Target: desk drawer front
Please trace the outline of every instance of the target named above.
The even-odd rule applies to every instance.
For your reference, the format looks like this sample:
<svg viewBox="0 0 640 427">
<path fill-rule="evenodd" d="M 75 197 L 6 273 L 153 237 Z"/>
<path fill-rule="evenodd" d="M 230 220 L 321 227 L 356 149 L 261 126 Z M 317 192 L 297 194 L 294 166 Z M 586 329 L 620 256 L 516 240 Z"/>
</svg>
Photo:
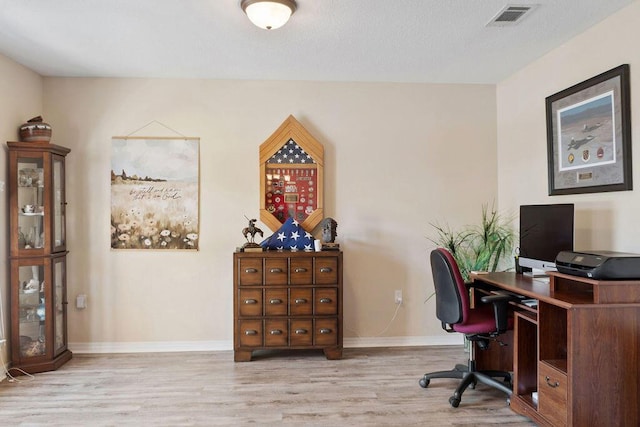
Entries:
<svg viewBox="0 0 640 427">
<path fill-rule="evenodd" d="M 567 425 L 567 375 L 555 369 L 543 362 L 538 363 L 538 370 L 539 374 L 538 381 L 539 402 L 538 407 L 539 413 L 552 422 L 554 426 L 563 426 Z"/>
</svg>

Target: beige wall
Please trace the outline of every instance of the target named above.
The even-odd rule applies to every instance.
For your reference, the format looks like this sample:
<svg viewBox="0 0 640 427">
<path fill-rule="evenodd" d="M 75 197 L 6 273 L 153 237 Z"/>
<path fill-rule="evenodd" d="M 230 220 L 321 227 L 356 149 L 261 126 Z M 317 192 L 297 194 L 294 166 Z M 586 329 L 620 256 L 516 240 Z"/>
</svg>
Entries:
<svg viewBox="0 0 640 427">
<path fill-rule="evenodd" d="M 232 250 L 244 242 L 241 231 L 246 224 L 245 216 L 256 217 L 259 209 L 258 146 L 292 113 L 325 147 L 325 214 L 338 220 L 338 240 L 345 253 L 344 285 L 345 337 L 353 345 L 366 342 L 434 342 L 446 338 L 434 313 L 433 301 L 423 303 L 432 290 L 428 261 L 430 222 L 447 221 L 454 226 L 478 221 L 482 204 L 496 199 L 495 88 L 489 85 L 381 84 L 177 80 L 46 78 L 44 84 L 45 114 L 54 128 L 54 142 L 72 148 L 68 163 L 69 319 L 72 350 L 97 351 L 166 348 L 231 348 L 232 338 Z M 166 126 L 186 136 L 200 136 L 201 188 L 200 192 L 201 236 L 199 253 L 110 251 L 110 137 L 129 134 L 153 121 L 158 122 L 134 134 L 138 136 L 175 136 Z M 391 326 L 384 331 L 394 314 L 393 290 L 403 289 L 405 302 Z M 88 294 L 88 309 L 79 311 L 73 304 L 78 293 Z"/>
<path fill-rule="evenodd" d="M 427 260 L 432 230 L 428 223 L 446 221 L 454 226 L 478 221 L 481 204 L 498 199 L 501 210 L 516 210 L 519 204 L 569 202 L 577 203 L 578 246 L 640 252 L 640 228 L 635 225 L 640 202 L 635 191 L 548 197 L 544 97 L 622 63 L 631 63 L 632 102 L 639 99 L 640 55 L 632 42 L 639 39 L 640 2 L 635 3 L 501 82 L 494 93 L 494 86 L 463 85 L 383 84 L 121 79 L 44 79 L 0 56 L 0 132 L 5 140 L 14 139 L 16 125 L 41 112 L 54 127 L 54 142 L 73 149 L 68 159 L 69 327 L 72 350 L 92 351 L 167 349 L 230 348 L 232 340 L 232 288 L 231 251 L 243 242 L 240 232 L 246 216 L 257 216 L 259 195 L 257 167 L 258 146 L 291 113 L 326 147 L 325 212 L 338 220 L 338 240 L 345 252 L 345 337 L 348 344 L 435 342 L 444 336 L 435 318 L 433 301 L 423 302 L 432 289 Z M 165 125 L 185 135 L 201 137 L 201 249 L 198 253 L 162 252 L 114 252 L 109 249 L 109 202 L 110 137 L 127 135 L 154 120 L 158 122 L 135 134 L 139 136 L 172 136 Z M 393 323 L 385 330 L 394 313 L 393 290 L 403 289 L 405 301 Z M 7 230 L 6 195 L 0 197 L 0 232 Z M 78 311 L 72 303 L 79 292 L 88 294 L 88 309 Z M 632 108 L 633 135 L 638 135 L 640 109 Z M 6 175 L 6 156 L 3 150 L 0 166 L 2 181 Z M 0 259 L 7 259 L 6 245 L 0 247 Z M 0 271 L 7 277 L 6 264 L 0 263 Z M 7 288 L 0 287 L 6 301 Z"/>
<path fill-rule="evenodd" d="M 8 215 L 7 174 L 7 155 L 5 141 L 14 141 L 18 139 L 17 128 L 27 120 L 42 113 L 42 78 L 35 73 L 1 55 L 0 56 L 0 140 L 4 149 L 0 150 L 0 243 L 0 285 L 0 299 L 4 316 L 5 332 L 0 331 L 0 338 L 4 337 L 8 339 L 9 329 L 9 294 L 8 281 L 9 277 L 8 248 L 8 234 L 9 222 Z M 8 362 L 8 346 L 0 344 L 0 350 L 3 361 Z"/>
<path fill-rule="evenodd" d="M 640 227 L 637 222 L 640 203 L 637 189 L 640 184 L 640 152 L 637 148 L 637 141 L 640 136 L 640 52 L 637 47 L 637 42 L 640 38 L 640 2 L 636 2 L 568 42 L 499 84 L 497 88 L 498 152 L 498 166 L 499 198 L 502 209 L 516 209 L 519 204 L 540 203 L 576 203 L 576 247 L 582 249 L 604 249 L 640 253 Z M 558 196 L 548 197 L 547 176 L 547 151 L 545 115 L 545 98 L 557 92 L 624 63 L 630 64 L 633 159 L 635 191 Z"/>
</svg>

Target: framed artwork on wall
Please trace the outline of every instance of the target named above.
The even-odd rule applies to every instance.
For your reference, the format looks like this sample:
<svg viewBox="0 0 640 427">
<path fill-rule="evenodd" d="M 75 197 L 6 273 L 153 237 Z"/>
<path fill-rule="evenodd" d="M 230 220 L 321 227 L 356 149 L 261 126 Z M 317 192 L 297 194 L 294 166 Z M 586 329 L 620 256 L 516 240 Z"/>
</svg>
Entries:
<svg viewBox="0 0 640 427">
<path fill-rule="evenodd" d="M 199 250 L 199 138 L 135 137 L 113 137 L 112 142 L 111 169 L 111 249 L 184 249 Z"/>
<path fill-rule="evenodd" d="M 631 136 L 629 66 L 624 64 L 557 93 L 546 98 L 546 107 L 549 195 L 557 195 L 632 190 Z"/>
</svg>

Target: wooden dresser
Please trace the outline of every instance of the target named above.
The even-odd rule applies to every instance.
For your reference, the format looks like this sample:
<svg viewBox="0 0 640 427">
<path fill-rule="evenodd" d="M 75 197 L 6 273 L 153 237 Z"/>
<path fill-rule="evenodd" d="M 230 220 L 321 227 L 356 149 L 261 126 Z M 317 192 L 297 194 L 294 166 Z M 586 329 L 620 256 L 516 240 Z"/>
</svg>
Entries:
<svg viewBox="0 0 640 427">
<path fill-rule="evenodd" d="M 342 261 L 342 252 L 336 251 L 312 252 L 270 252 L 236 252 L 233 257 L 234 263 L 234 361 L 251 361 L 252 351 L 275 349 L 322 349 L 327 359 L 341 359 L 343 344 Z"/>
</svg>

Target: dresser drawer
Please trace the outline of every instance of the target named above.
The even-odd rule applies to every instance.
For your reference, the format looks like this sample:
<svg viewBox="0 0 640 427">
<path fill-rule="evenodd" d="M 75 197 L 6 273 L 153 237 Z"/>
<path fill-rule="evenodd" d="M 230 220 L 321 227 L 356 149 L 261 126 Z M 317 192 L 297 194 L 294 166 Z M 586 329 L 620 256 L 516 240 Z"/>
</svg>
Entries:
<svg viewBox="0 0 640 427">
<path fill-rule="evenodd" d="M 280 258 L 278 259 L 265 259 L 265 279 L 264 281 L 265 285 L 286 285 L 288 280 L 288 265 L 287 258 Z"/>
<path fill-rule="evenodd" d="M 560 371 L 543 362 L 539 362 L 538 367 L 539 376 L 538 377 L 538 411 L 555 426 L 563 426 L 567 425 L 567 375 Z"/>
<path fill-rule="evenodd" d="M 245 259 L 239 259 L 239 286 L 257 285 L 261 285 L 263 280 L 262 259 L 258 258 L 249 258 Z"/>
<path fill-rule="evenodd" d="M 337 288 L 316 288 L 314 291 L 314 314 L 319 315 L 336 315 L 338 311 L 338 307 Z"/>
<path fill-rule="evenodd" d="M 338 344 L 338 319 L 315 319 L 315 325 L 313 331 L 314 344 L 318 346 L 330 346 Z"/>
<path fill-rule="evenodd" d="M 290 260 L 290 283 L 293 285 L 310 285 L 313 283 L 312 279 L 313 271 L 313 260 L 310 258 L 294 258 Z"/>
<path fill-rule="evenodd" d="M 315 284 L 337 284 L 338 280 L 338 257 L 316 257 L 314 270 L 315 276 Z"/>
<path fill-rule="evenodd" d="M 240 289 L 239 292 L 238 307 L 238 311 L 240 316 L 262 316 L 263 311 L 262 296 L 262 289 L 261 288 L 257 289 Z"/>
<path fill-rule="evenodd" d="M 297 316 L 312 315 L 313 311 L 313 289 L 309 288 L 290 288 L 289 308 L 290 316 Z"/>
<path fill-rule="evenodd" d="M 288 321 L 286 318 L 281 320 L 265 320 L 265 339 L 264 339 L 266 347 L 284 347 L 288 345 Z"/>
<path fill-rule="evenodd" d="M 288 313 L 288 293 L 286 288 L 280 288 L 276 289 L 265 289 L 265 316 L 286 316 Z"/>
<path fill-rule="evenodd" d="M 290 322 L 290 346 L 311 346 L 313 342 L 313 321 L 310 319 L 306 319 L 300 320 L 292 319 Z"/>
<path fill-rule="evenodd" d="M 314 336 L 315 346 L 332 346 L 337 344 L 338 340 L 337 319 L 333 318 L 327 319 L 315 319 Z"/>
<path fill-rule="evenodd" d="M 244 347 L 261 347 L 263 342 L 262 320 L 239 320 L 239 337 L 240 345 Z"/>
</svg>

